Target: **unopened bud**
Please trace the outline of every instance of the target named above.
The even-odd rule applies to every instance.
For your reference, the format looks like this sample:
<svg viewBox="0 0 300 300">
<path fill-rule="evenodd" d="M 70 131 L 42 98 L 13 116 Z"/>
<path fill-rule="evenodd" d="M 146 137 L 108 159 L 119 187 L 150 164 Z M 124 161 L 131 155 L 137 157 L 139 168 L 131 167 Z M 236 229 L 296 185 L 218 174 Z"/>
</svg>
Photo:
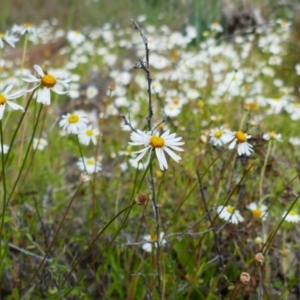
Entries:
<svg viewBox="0 0 300 300">
<path fill-rule="evenodd" d="M 207 137 L 205 135 L 201 135 L 200 138 L 201 142 L 205 144 L 207 143 Z"/>
<path fill-rule="evenodd" d="M 283 258 L 287 258 L 290 254 L 290 251 L 287 249 L 285 249 L 280 252 L 280 253 Z"/>
</svg>

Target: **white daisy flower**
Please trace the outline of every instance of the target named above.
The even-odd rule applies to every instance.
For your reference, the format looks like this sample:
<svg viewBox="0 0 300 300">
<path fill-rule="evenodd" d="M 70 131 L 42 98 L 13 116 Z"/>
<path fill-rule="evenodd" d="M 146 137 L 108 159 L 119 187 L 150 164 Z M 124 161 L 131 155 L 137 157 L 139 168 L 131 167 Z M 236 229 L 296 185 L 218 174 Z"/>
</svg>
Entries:
<svg viewBox="0 0 300 300">
<path fill-rule="evenodd" d="M 223 127 L 219 127 L 221 128 L 216 128 L 211 130 L 210 133 L 210 143 L 214 145 L 215 146 L 221 146 L 228 143 L 233 139 L 232 136 L 231 132 L 227 129 L 223 129 Z"/>
<path fill-rule="evenodd" d="M 287 212 L 285 211 L 282 215 L 282 217 L 285 217 L 285 221 L 288 222 L 295 223 L 299 223 L 300 221 L 300 215 L 298 214 L 294 211 L 290 211 L 286 217 L 285 216 Z"/>
<path fill-rule="evenodd" d="M 153 243 L 146 243 L 142 245 L 142 249 L 146 251 L 147 252 L 152 252 L 153 246 L 154 244 L 156 248 L 157 246 L 157 236 L 156 234 L 154 235 L 146 235 L 142 238 L 144 238 L 144 240 L 151 242 L 155 242 Z M 161 232 L 159 237 L 159 241 L 158 241 L 160 246 L 162 246 L 166 244 L 167 242 L 165 238 L 164 240 L 165 233 L 163 232 Z"/>
<path fill-rule="evenodd" d="M 215 22 L 211 24 L 210 28 L 212 31 L 219 32 L 223 32 L 223 27 L 217 22 Z"/>
<path fill-rule="evenodd" d="M 33 148 L 34 150 L 38 150 L 43 151 L 48 145 L 48 141 L 46 139 L 42 138 L 34 138 L 33 141 Z"/>
<path fill-rule="evenodd" d="M 98 137 L 100 133 L 99 130 L 93 128 L 92 126 L 87 126 L 89 127 L 85 128 L 78 133 L 78 137 L 81 144 L 85 145 L 89 145 L 91 141 L 95 146 L 97 142 L 97 137 Z"/>
<path fill-rule="evenodd" d="M 247 206 L 248 209 L 251 210 L 253 218 L 260 218 L 264 220 L 266 219 L 268 213 L 267 212 L 267 206 L 263 204 L 259 205 L 257 203 L 253 202 L 248 205 Z"/>
<path fill-rule="evenodd" d="M 244 221 L 244 218 L 241 216 L 239 211 L 232 207 L 233 206 L 227 205 L 229 206 L 221 206 L 217 207 L 217 212 L 219 216 L 219 218 L 232 223 L 235 224 L 237 224 Z"/>
<path fill-rule="evenodd" d="M 80 44 L 85 41 L 85 36 L 79 31 L 72 30 L 68 32 L 67 37 L 68 41 L 73 45 L 75 46 Z"/>
<path fill-rule="evenodd" d="M 230 149 L 234 149 L 236 145 L 237 144 L 238 144 L 237 149 L 239 155 L 243 155 L 244 154 L 248 156 L 250 156 L 252 151 L 253 151 L 253 146 L 249 143 L 246 141 L 251 138 L 251 135 L 245 134 L 245 133 L 241 131 L 239 131 L 231 133 L 233 141 L 230 143 L 229 148 Z"/>
<path fill-rule="evenodd" d="M 88 86 L 86 90 L 86 97 L 89 99 L 91 99 L 97 96 L 99 92 L 98 88 L 96 86 L 90 85 L 92 86 Z"/>
<path fill-rule="evenodd" d="M 69 83 L 72 79 L 61 79 L 55 76 L 43 71 L 41 67 L 37 65 L 34 65 L 34 67 L 39 76 L 39 77 L 33 76 L 35 75 L 30 74 L 26 75 L 29 77 L 23 79 L 25 82 L 34 83 L 36 84 L 33 88 L 28 91 L 32 91 L 38 87 L 40 87 L 41 88 L 36 91 L 36 94 L 37 102 L 45 105 L 49 105 L 51 102 L 51 90 L 56 93 L 60 95 L 65 94 L 69 91 L 67 90 L 63 90 L 62 87 L 66 89 L 70 88 L 69 87 Z"/>
<path fill-rule="evenodd" d="M 7 32 L 5 33 L 0 33 L 0 49 L 3 49 L 4 47 L 4 42 L 5 42 L 10 45 L 10 46 L 14 48 L 15 46 L 15 44 L 19 39 L 15 36 Z"/>
<path fill-rule="evenodd" d="M 84 158 L 79 158 L 79 160 L 77 163 L 77 165 L 81 171 L 84 171 L 88 173 L 89 174 L 96 173 L 102 170 L 102 167 L 100 162 L 94 159 L 96 158 L 92 157 L 89 157 L 91 158 L 82 157 Z"/>
<path fill-rule="evenodd" d="M 290 141 L 288 142 L 294 146 L 300 146 L 300 138 L 296 137 L 290 137 L 288 141 Z"/>
<path fill-rule="evenodd" d="M 273 131 L 263 134 L 263 139 L 268 140 L 276 140 L 274 141 L 282 142 L 282 135 L 280 134 L 278 134 L 274 131 Z"/>
<path fill-rule="evenodd" d="M 3 152 L 4 154 L 8 153 L 9 147 L 8 145 L 4 144 L 3 145 Z M 0 144 L 0 153 L 2 153 L 2 147 Z"/>
<path fill-rule="evenodd" d="M 64 130 L 68 132 L 66 133 L 77 134 L 83 130 L 87 127 L 88 121 L 86 114 L 82 112 L 78 111 L 79 112 L 75 112 L 72 114 L 68 113 L 67 115 L 63 115 L 61 121 L 60 119 L 59 126 Z"/>
<path fill-rule="evenodd" d="M 182 148 L 178 147 L 184 144 L 184 142 L 180 142 L 181 137 L 175 137 L 176 135 L 175 133 L 171 134 L 170 133 L 169 129 L 160 136 L 158 135 L 153 135 L 149 133 L 146 133 L 140 130 L 131 133 L 131 140 L 134 142 L 129 142 L 129 144 L 139 146 L 143 145 L 146 146 L 144 149 L 134 152 L 140 154 L 134 159 L 137 161 L 141 160 L 145 155 L 148 151 L 148 157 L 145 164 L 147 166 L 150 161 L 152 150 L 155 150 L 156 155 L 158 160 L 160 169 L 164 170 L 168 168 L 168 166 L 165 153 L 169 154 L 177 163 L 181 160 L 181 157 L 174 153 L 172 150 L 180 151 L 184 151 Z"/>
<path fill-rule="evenodd" d="M 8 93 L 10 92 L 13 87 L 13 84 L 12 84 L 8 86 L 7 86 L 3 93 L 0 93 L 0 120 L 2 120 L 5 108 L 6 108 L 6 104 L 7 105 L 14 110 L 22 110 L 23 112 L 25 111 L 23 107 L 9 100 L 18 98 L 24 94 L 24 92 L 22 91 L 18 91 L 9 95 Z"/>
<path fill-rule="evenodd" d="M 164 111 L 164 113 L 169 117 L 174 117 L 179 115 L 182 109 L 177 105 L 171 104 L 173 103 L 169 103 L 165 106 Z"/>
<path fill-rule="evenodd" d="M 21 25 L 14 24 L 12 28 L 12 32 L 17 33 L 21 34 L 19 35 L 24 35 L 28 33 L 29 34 L 33 35 L 37 35 L 38 31 L 37 27 L 36 27 L 31 23 L 25 23 Z"/>
</svg>

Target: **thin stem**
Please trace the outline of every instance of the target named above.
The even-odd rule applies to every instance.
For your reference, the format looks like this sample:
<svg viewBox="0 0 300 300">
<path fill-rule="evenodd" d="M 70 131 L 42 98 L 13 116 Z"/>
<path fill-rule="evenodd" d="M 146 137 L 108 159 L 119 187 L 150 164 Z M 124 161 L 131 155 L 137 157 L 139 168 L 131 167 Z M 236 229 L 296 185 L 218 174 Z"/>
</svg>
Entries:
<svg viewBox="0 0 300 300">
<path fill-rule="evenodd" d="M 150 180 L 151 200 L 155 218 L 156 226 L 157 245 L 156 250 L 156 263 L 158 284 L 157 287 L 160 299 L 164 298 L 163 297 L 162 292 L 161 265 L 160 254 L 160 227 L 159 212 L 159 208 L 156 197 L 154 175 L 152 161 L 149 168 L 150 174 Z M 141 69 L 145 71 L 147 82 L 148 104 L 148 114 L 147 118 L 148 126 L 148 130 L 152 132 L 152 119 L 153 115 L 152 104 L 152 97 L 151 88 L 152 78 L 150 72 L 149 55 L 148 40 L 142 31 L 137 23 L 133 19 L 132 21 L 135 27 L 139 32 L 144 44 L 145 48 L 146 64 L 141 59 L 135 67 Z"/>
<path fill-rule="evenodd" d="M 3 205 L 2 214 L 0 231 L 1 241 L 2 239 L 2 232 L 4 224 L 6 207 L 6 200 L 5 202 L 7 190 L 6 189 L 6 180 L 5 171 L 4 154 L 3 139 L 3 135 L 2 120 L 0 120 L 0 130 L 1 148 L 1 152 L 2 168 L 1 170 L 2 174 L 3 192 L 3 198 L 2 196 Z M 0 242 L 0 256 L 2 252 L 2 242 Z M 0 266 L 2 266 L 2 260 L 3 256 L 1 256 L 0 261 Z"/>
<path fill-rule="evenodd" d="M 5 165 L 7 164 L 9 156 L 10 156 L 11 150 L 15 140 L 17 133 L 18 132 L 21 125 L 23 121 L 28 108 L 31 102 L 33 96 L 36 90 L 36 89 L 32 91 L 32 94 L 31 94 L 29 99 L 25 108 L 25 112 L 22 115 L 20 119 L 16 129 L 14 133 L 10 144 L 9 147 L 8 153 L 7 153 L 5 161 Z"/>
<path fill-rule="evenodd" d="M 220 247 L 216 230 L 215 230 L 210 210 L 208 209 L 207 202 L 205 196 L 201 178 L 200 170 L 196 169 L 197 179 L 198 177 L 199 188 L 206 213 L 208 217 L 208 219 L 210 223 L 210 227 L 212 228 L 214 235 L 215 243 L 218 255 L 219 265 L 219 266 L 220 271 L 223 267 L 223 261 L 220 249 Z"/>
<path fill-rule="evenodd" d="M 27 49 L 28 41 L 28 33 L 26 33 L 25 36 L 23 48 L 22 56 L 21 67 L 21 71 L 24 67 L 25 59 Z"/>
<path fill-rule="evenodd" d="M 267 152 L 265 158 L 263 166 L 261 173 L 259 189 L 259 206 L 261 206 L 263 200 L 263 181 L 266 168 L 270 154 L 271 146 L 271 139 L 268 144 Z"/>
<path fill-rule="evenodd" d="M 8 204 L 10 200 L 13 195 L 19 180 L 21 176 L 23 170 L 25 166 L 26 161 L 29 153 L 32 146 L 32 144 L 35 134 L 42 110 L 43 106 L 43 104 L 41 104 L 40 109 L 38 113 L 37 119 L 35 123 L 33 132 L 24 158 L 16 180 L 15 181 L 14 185 L 8 198 L 7 203 Z"/>
</svg>

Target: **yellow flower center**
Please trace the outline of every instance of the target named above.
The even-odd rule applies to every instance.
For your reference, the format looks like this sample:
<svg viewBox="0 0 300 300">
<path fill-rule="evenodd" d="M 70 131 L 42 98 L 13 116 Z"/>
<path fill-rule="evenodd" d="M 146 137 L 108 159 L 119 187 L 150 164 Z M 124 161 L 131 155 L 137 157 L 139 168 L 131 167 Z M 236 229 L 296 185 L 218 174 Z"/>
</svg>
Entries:
<svg viewBox="0 0 300 300">
<path fill-rule="evenodd" d="M 68 122 L 71 124 L 77 123 L 79 120 L 79 116 L 75 114 L 73 114 L 68 117 Z"/>
<path fill-rule="evenodd" d="M 269 134 L 270 138 L 274 138 L 272 139 L 276 138 L 277 133 L 274 131 L 273 131 L 269 132 Z"/>
<path fill-rule="evenodd" d="M 95 165 L 95 163 L 94 159 L 87 159 L 86 162 L 87 165 Z"/>
<path fill-rule="evenodd" d="M 289 214 L 291 216 L 296 216 L 298 214 L 294 211 L 290 211 Z"/>
<path fill-rule="evenodd" d="M 175 51 L 172 55 L 172 58 L 175 59 L 179 59 L 180 56 L 178 52 Z"/>
<path fill-rule="evenodd" d="M 173 104 L 178 105 L 179 103 L 179 99 L 178 98 L 174 98 L 172 101 Z"/>
<path fill-rule="evenodd" d="M 258 218 L 260 218 L 262 216 L 262 212 L 259 208 L 255 208 L 257 209 L 252 210 L 252 213 L 253 217 Z"/>
<path fill-rule="evenodd" d="M 282 26 L 285 26 L 287 23 L 287 21 L 285 20 L 281 20 L 280 22 Z"/>
<path fill-rule="evenodd" d="M 91 129 L 87 129 L 86 131 L 86 135 L 90 137 L 93 136 L 93 130 Z"/>
<path fill-rule="evenodd" d="M 205 105 L 204 101 L 200 100 L 197 102 L 197 107 L 199 108 L 203 108 Z"/>
<path fill-rule="evenodd" d="M 41 80 L 42 85 L 48 88 L 53 88 L 51 87 L 55 86 L 56 82 L 56 78 L 53 76 L 49 74 L 47 74 L 43 76 Z"/>
<path fill-rule="evenodd" d="M 34 26 L 32 25 L 34 24 L 30 23 L 27 22 L 22 25 L 26 28 L 31 28 Z"/>
<path fill-rule="evenodd" d="M 222 131 L 220 130 L 216 130 L 214 134 L 214 137 L 219 138 L 222 136 Z"/>
<path fill-rule="evenodd" d="M 231 214 L 235 213 L 234 212 L 234 208 L 231 206 L 227 206 L 226 209 L 227 212 Z"/>
<path fill-rule="evenodd" d="M 241 131 L 237 131 L 235 135 L 235 136 L 239 143 L 244 143 L 247 139 L 246 135 Z"/>
<path fill-rule="evenodd" d="M 149 144 L 154 148 L 160 148 L 164 147 L 165 143 L 165 141 L 162 137 L 158 136 L 152 136 L 150 139 L 150 140 Z"/>
<path fill-rule="evenodd" d="M 4 33 L 0 33 L 0 38 L 5 38 L 5 34 Z"/>
<path fill-rule="evenodd" d="M 154 234 L 152 236 L 151 234 L 150 241 L 157 241 L 157 236 L 158 235 Z"/>
<path fill-rule="evenodd" d="M 250 102 L 245 104 L 245 109 L 251 110 L 252 109 L 253 110 L 258 109 L 259 106 L 258 103 L 254 102 Z"/>
<path fill-rule="evenodd" d="M 0 105 L 5 105 L 6 103 L 6 97 L 2 94 L 0 94 Z"/>
</svg>

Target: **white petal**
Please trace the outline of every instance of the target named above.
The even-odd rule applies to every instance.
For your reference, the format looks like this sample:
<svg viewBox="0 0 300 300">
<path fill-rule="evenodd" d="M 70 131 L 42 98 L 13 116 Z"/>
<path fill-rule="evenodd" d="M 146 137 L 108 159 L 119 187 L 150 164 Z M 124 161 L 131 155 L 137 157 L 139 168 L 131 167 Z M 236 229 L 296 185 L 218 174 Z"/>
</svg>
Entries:
<svg viewBox="0 0 300 300">
<path fill-rule="evenodd" d="M 6 104 L 2 105 L 0 105 L 0 120 L 2 120 L 4 111 L 5 109 Z"/>
<path fill-rule="evenodd" d="M 24 113 L 25 109 L 23 107 L 13 102 L 9 101 L 7 101 L 8 107 L 9 105 L 12 109 L 17 110 L 22 110 Z"/>
<path fill-rule="evenodd" d="M 60 95 L 62 95 L 68 93 L 68 90 L 64 91 L 59 89 L 58 87 L 54 86 L 55 87 L 51 88 L 51 90 Z"/>
<path fill-rule="evenodd" d="M 12 89 L 13 85 L 14 84 L 11 84 L 7 86 L 3 93 L 3 94 L 6 98 L 8 96 L 5 94 L 10 93 L 8 92 Z"/>
<path fill-rule="evenodd" d="M 167 161 L 164 153 L 162 148 L 156 148 L 155 150 L 157 158 L 158 158 L 159 165 L 161 170 L 167 169 L 168 167 Z"/>
<path fill-rule="evenodd" d="M 40 66 L 35 64 L 34 67 L 34 68 L 38 74 L 42 77 L 45 75 L 41 67 Z"/>
<path fill-rule="evenodd" d="M 173 151 L 166 147 L 164 147 L 164 149 L 173 159 L 174 160 L 177 162 L 179 162 L 181 159 L 182 158 L 173 152 Z"/>
</svg>

